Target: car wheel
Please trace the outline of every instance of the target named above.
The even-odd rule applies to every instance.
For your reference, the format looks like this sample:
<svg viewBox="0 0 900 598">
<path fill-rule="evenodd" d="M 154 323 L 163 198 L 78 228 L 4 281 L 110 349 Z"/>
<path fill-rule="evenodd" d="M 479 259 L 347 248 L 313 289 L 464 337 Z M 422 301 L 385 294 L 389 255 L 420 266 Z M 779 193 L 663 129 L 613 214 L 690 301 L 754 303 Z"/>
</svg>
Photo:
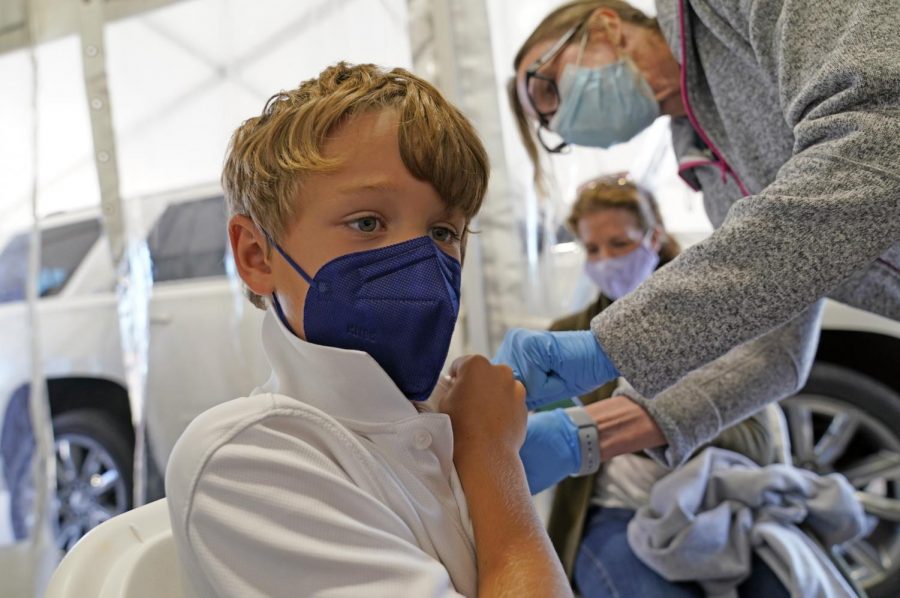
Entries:
<svg viewBox="0 0 900 598">
<path fill-rule="evenodd" d="M 107 413 L 93 409 L 66 411 L 53 419 L 56 463 L 57 491 L 55 496 L 57 513 L 55 529 L 58 547 L 67 552 L 87 531 L 106 520 L 129 509 L 132 503 L 132 487 L 133 451 L 127 436 Z M 32 507 L 35 492 L 31 477 L 31 467 L 26 467 L 13 490 L 11 507 L 16 537 L 25 537 L 33 525 Z"/>
<path fill-rule="evenodd" d="M 782 402 L 789 428 L 794 465 L 822 474 L 842 473 L 856 489 L 868 512 L 868 531 L 864 537 L 838 547 L 838 553 L 845 562 L 851 576 L 873 598 L 900 595 L 900 395 L 878 382 L 855 371 L 829 364 L 818 363 L 814 366 L 806 385 L 800 393 Z"/>
</svg>

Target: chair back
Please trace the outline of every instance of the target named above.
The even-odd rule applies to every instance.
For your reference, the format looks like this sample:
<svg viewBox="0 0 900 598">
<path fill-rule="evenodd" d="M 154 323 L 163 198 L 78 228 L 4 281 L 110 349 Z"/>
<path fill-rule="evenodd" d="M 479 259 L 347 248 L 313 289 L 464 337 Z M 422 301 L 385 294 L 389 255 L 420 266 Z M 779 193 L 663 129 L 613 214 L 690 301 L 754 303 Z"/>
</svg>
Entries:
<svg viewBox="0 0 900 598">
<path fill-rule="evenodd" d="M 83 598 L 88 596 L 99 598 L 156 598 L 162 596 L 173 598 L 190 598 L 183 583 L 170 526 L 166 499 L 161 499 L 110 519 L 92 530 L 74 546 L 64 558 L 52 577 L 46 594 L 46 598 Z"/>
</svg>

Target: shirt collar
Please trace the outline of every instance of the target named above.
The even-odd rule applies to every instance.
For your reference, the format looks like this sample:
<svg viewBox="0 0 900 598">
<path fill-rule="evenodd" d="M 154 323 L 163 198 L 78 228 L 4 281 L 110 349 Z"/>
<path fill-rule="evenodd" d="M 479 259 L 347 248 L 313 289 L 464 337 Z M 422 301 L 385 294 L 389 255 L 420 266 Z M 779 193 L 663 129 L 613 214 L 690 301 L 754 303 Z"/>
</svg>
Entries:
<svg viewBox="0 0 900 598">
<path fill-rule="evenodd" d="M 371 423 L 389 423 L 416 415 L 417 411 L 388 375 L 370 355 L 362 351 L 350 350 L 315 344 L 302 340 L 289 331 L 270 308 L 265 315 L 262 327 L 262 340 L 264 349 L 272 369 L 272 377 L 256 392 L 270 392 L 288 396 L 317 408 L 336 418 Z"/>
</svg>

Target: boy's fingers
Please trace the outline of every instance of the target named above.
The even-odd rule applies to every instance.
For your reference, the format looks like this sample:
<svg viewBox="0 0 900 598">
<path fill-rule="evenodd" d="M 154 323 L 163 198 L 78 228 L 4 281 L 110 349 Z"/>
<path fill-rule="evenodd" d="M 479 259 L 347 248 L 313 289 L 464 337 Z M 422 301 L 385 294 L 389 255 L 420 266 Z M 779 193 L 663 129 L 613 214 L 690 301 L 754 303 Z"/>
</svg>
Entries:
<svg viewBox="0 0 900 598">
<path fill-rule="evenodd" d="M 458 374 L 460 369 L 470 356 L 462 356 L 455 359 L 452 363 L 449 370 L 449 375 L 451 379 L 456 378 Z"/>
<path fill-rule="evenodd" d="M 524 385 L 520 381 L 515 381 L 515 385 L 514 396 L 517 402 L 524 403 L 526 398 L 527 393 Z"/>
</svg>

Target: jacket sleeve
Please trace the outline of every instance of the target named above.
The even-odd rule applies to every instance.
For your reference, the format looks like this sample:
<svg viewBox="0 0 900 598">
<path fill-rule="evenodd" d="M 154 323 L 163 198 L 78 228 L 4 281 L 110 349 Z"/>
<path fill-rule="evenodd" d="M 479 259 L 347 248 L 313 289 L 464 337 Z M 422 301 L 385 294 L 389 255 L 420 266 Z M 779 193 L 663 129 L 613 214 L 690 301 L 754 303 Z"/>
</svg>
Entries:
<svg viewBox="0 0 900 598">
<path fill-rule="evenodd" d="M 760 194 L 742 199 L 733 206 L 720 229 L 657 272 L 629 297 L 621 299 L 593 320 L 592 330 L 621 373 L 640 393 L 652 397 L 697 367 L 793 318 L 875 260 L 900 238 L 900 35 L 900 13 L 893 2 L 852 1 L 840 4 L 840 10 L 823 10 L 820 2 L 801 0 L 785 4 L 775 26 L 760 34 L 755 15 L 766 2 L 749 11 L 749 24 L 760 61 L 777 89 L 784 118 L 794 133 L 794 153 Z"/>
<path fill-rule="evenodd" d="M 700 447 L 715 440 L 723 431 L 757 412 L 769 403 L 791 396 L 802 388 L 814 361 L 824 300 L 821 300 L 788 323 L 756 339 L 738 346 L 719 358 L 687 375 L 681 380 L 652 399 L 647 399 L 626 385 L 620 386 L 615 393 L 625 395 L 645 409 L 659 426 L 667 440 L 667 446 L 647 451 L 660 463 L 671 468 L 680 466 Z M 739 450 L 758 461 L 758 455 Z"/>
<path fill-rule="evenodd" d="M 217 449 L 206 461 L 187 498 L 180 496 L 189 490 L 173 486 L 173 476 L 169 473 L 166 486 L 185 510 L 174 519 L 184 528 L 175 532 L 182 561 L 192 568 L 191 577 L 201 576 L 216 597 L 250 598 L 331 595 L 384 596 L 460 596 L 454 589 L 444 566 L 416 546 L 411 530 L 386 505 L 353 483 L 346 473 L 322 450 L 273 427 L 266 429 L 247 429 Z"/>
</svg>

